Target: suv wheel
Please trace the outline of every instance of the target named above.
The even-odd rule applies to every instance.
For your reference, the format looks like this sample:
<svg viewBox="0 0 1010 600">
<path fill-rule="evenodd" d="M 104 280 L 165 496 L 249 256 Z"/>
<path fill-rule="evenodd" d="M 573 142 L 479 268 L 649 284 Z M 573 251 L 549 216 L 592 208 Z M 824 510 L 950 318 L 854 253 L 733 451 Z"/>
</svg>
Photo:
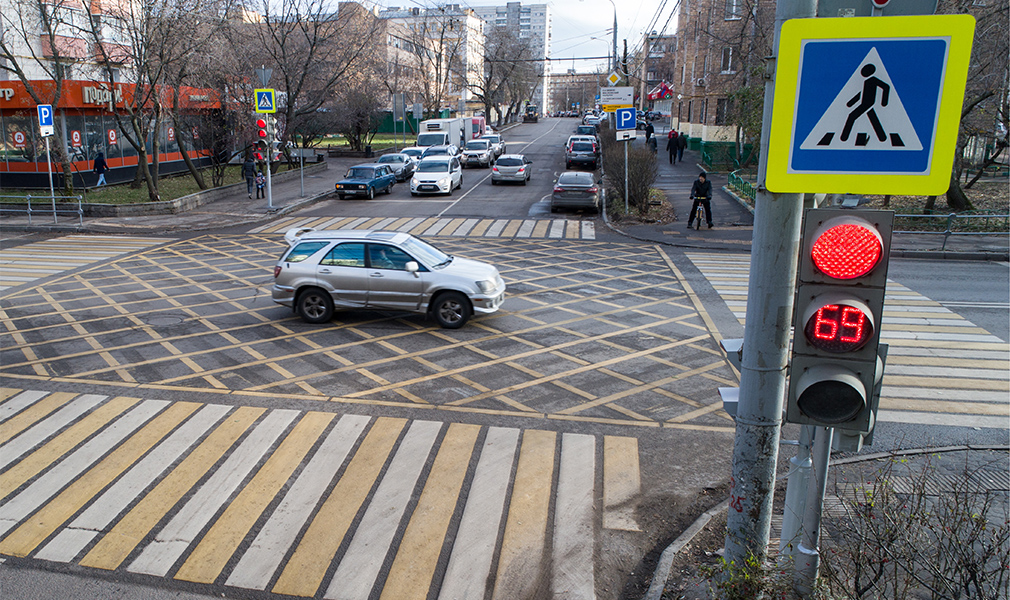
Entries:
<svg viewBox="0 0 1010 600">
<path fill-rule="evenodd" d="M 305 321 L 309 323 L 318 324 L 329 322 L 332 318 L 334 310 L 332 300 L 327 292 L 318 288 L 308 288 L 302 292 L 298 297 L 297 304 L 297 311 L 300 317 Z"/>
<path fill-rule="evenodd" d="M 436 301 L 432 306 L 432 312 L 436 320 L 442 328 L 454 329 L 462 327 L 468 320 L 472 313 L 469 301 L 464 295 L 458 292 L 446 292 L 437 297 Z"/>
</svg>

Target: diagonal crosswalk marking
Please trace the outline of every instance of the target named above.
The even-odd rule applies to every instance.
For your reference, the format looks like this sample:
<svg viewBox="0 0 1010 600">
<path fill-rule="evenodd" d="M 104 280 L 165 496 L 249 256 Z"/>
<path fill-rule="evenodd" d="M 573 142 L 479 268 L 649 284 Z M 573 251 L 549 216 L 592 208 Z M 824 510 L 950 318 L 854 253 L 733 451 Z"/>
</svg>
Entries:
<svg viewBox="0 0 1010 600">
<path fill-rule="evenodd" d="M 412 233 L 419 236 L 431 236 L 505 238 L 568 239 L 596 240 L 595 221 L 574 219 L 499 219 L 459 218 L 370 219 L 365 217 L 353 218 L 322 218 L 284 217 L 250 230 L 254 234 L 282 234 L 292 228 L 311 227 L 318 229 L 379 229 Z"/>
</svg>

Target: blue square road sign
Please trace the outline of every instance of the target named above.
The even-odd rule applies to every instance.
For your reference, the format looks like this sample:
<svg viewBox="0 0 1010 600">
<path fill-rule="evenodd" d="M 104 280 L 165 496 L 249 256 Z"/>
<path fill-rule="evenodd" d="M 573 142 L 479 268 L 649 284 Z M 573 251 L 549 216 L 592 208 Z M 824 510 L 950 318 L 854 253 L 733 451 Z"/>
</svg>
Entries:
<svg viewBox="0 0 1010 600">
<path fill-rule="evenodd" d="M 615 111 L 616 128 L 617 130 L 636 129 L 636 108 L 622 108 Z"/>
</svg>

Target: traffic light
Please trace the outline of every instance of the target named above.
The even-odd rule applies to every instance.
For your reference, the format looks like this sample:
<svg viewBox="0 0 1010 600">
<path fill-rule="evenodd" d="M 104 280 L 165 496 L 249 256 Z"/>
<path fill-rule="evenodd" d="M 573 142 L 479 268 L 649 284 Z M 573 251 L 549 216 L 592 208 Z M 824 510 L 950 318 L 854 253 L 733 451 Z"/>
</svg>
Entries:
<svg viewBox="0 0 1010 600">
<path fill-rule="evenodd" d="M 805 212 L 793 316 L 794 331 L 786 418 L 788 422 L 838 428 L 845 435 L 865 435 L 872 431 L 883 368 L 883 357 L 877 355 L 883 308 L 893 217 L 893 211 L 837 209 L 809 209 Z"/>
</svg>

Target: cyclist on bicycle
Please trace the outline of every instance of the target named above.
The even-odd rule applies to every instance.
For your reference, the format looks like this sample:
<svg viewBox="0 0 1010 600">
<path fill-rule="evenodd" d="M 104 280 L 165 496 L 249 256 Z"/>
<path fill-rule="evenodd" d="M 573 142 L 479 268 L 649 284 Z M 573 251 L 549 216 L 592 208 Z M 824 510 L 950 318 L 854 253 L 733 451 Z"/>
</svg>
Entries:
<svg viewBox="0 0 1010 600">
<path fill-rule="evenodd" d="M 713 222 L 711 209 L 712 185 L 708 180 L 705 172 L 701 172 L 692 187 L 690 196 L 693 202 L 688 221 L 688 228 L 690 228 L 693 221 L 698 210 L 699 204 L 704 206 L 707 223 L 710 230 L 713 226 Z"/>
</svg>

